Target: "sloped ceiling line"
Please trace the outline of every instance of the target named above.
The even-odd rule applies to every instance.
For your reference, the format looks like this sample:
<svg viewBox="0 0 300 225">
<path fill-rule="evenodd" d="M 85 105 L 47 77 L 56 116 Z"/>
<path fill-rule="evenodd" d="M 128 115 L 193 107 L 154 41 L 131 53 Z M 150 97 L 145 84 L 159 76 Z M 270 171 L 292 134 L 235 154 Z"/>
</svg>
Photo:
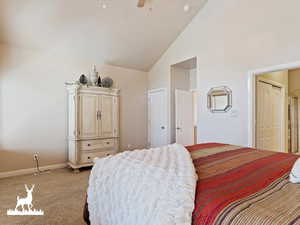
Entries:
<svg viewBox="0 0 300 225">
<path fill-rule="evenodd" d="M 114 65 L 131 68 L 144 71 L 148 71 L 151 67 L 161 56 L 203 6 L 207 0 L 172 0 L 172 5 L 169 0 L 156 0 L 151 1 L 151 12 L 146 7 L 142 8 L 137 8 L 137 0 L 128 0 L 124 1 L 116 0 L 111 0 L 107 1 L 107 8 L 103 9 L 99 1 L 95 0 L 47 0 L 43 1 L 37 0 L 0 0 L 0 42 L 4 42 L 9 44 L 26 48 L 39 49 L 45 50 L 57 45 L 64 53 L 81 57 L 89 56 L 89 60 L 96 62 L 100 60 Z M 184 12 L 183 8 L 188 2 L 192 9 L 188 12 Z"/>
</svg>

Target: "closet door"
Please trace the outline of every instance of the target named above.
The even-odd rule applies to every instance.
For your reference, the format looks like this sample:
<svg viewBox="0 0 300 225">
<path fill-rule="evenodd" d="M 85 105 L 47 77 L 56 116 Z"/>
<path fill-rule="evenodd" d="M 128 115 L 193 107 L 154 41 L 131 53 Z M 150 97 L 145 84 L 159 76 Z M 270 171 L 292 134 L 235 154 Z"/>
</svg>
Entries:
<svg viewBox="0 0 300 225">
<path fill-rule="evenodd" d="M 97 115 L 98 103 L 98 96 L 96 95 L 91 95 L 85 94 L 80 96 L 79 111 L 79 129 L 78 133 L 80 138 L 94 138 L 98 136 L 99 126 Z"/>
<path fill-rule="evenodd" d="M 109 96 L 103 95 L 99 97 L 99 109 L 101 113 L 101 120 L 99 124 L 99 135 L 102 137 L 113 137 L 114 132 L 113 115 L 113 96 Z"/>
<path fill-rule="evenodd" d="M 257 105 L 256 112 L 257 119 L 256 128 L 256 148 L 275 151 L 283 151 L 282 148 L 283 135 L 282 134 L 283 109 L 284 105 L 282 88 L 267 83 L 263 81 L 257 81 Z"/>
<path fill-rule="evenodd" d="M 282 89 L 278 87 L 272 86 L 272 93 L 271 97 L 273 98 L 271 99 L 272 105 L 272 147 L 271 149 L 275 151 L 282 151 L 282 144 L 281 144 L 283 139 L 282 135 L 281 130 L 283 115 L 283 110 L 282 110 L 284 102 L 283 103 L 282 93 Z"/>
<path fill-rule="evenodd" d="M 256 113 L 257 117 L 256 132 L 256 148 L 261 149 L 273 150 L 272 149 L 272 134 L 271 130 L 272 124 L 272 85 L 268 84 L 267 83 L 258 81 L 257 84 L 257 104 Z"/>
</svg>

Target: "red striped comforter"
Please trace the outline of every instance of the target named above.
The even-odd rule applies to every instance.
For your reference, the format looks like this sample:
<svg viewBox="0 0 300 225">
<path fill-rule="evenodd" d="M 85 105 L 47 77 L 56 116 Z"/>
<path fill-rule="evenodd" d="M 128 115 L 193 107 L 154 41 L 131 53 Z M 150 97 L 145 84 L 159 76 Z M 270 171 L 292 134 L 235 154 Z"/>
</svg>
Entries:
<svg viewBox="0 0 300 225">
<path fill-rule="evenodd" d="M 196 192 L 195 209 L 193 215 L 193 225 L 262 225 L 285 225 L 300 224 L 300 186 L 288 182 L 287 177 L 295 161 L 298 157 L 291 154 L 279 153 L 235 146 L 222 144 L 210 143 L 191 146 L 186 148 L 191 152 L 193 159 L 199 178 Z"/>
</svg>

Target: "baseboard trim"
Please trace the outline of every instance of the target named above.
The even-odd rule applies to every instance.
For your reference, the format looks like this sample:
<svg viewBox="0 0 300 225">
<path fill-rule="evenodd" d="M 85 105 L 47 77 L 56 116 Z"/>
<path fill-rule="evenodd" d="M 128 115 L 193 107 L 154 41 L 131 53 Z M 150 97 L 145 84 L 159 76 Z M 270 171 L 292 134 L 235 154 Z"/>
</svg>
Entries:
<svg viewBox="0 0 300 225">
<path fill-rule="evenodd" d="M 0 172 L 0 179 L 3 178 L 17 176 L 21 175 L 32 174 L 36 172 L 36 168 L 27 168 L 29 169 L 13 170 L 15 171 Z M 40 170 L 50 170 L 63 168 L 67 167 L 67 163 L 62 163 L 60 164 L 56 164 L 45 166 L 40 167 Z"/>
</svg>

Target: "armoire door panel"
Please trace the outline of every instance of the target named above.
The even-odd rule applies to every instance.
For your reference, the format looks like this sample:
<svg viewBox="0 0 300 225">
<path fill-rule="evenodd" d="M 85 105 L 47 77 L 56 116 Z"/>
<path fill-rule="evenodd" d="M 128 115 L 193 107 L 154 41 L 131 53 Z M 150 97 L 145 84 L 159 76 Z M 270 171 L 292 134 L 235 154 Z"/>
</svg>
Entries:
<svg viewBox="0 0 300 225">
<path fill-rule="evenodd" d="M 83 95 L 81 96 L 80 97 L 80 105 L 79 126 L 79 136 L 82 138 L 89 138 L 98 137 L 99 125 L 97 118 L 98 100 L 98 96 L 96 95 Z"/>
<path fill-rule="evenodd" d="M 115 137 L 119 137 L 119 98 L 117 97 L 113 97 L 113 128 L 114 128 L 113 132 L 113 136 Z"/>
<path fill-rule="evenodd" d="M 101 137 L 113 137 L 114 130 L 113 117 L 113 96 L 107 96 L 103 95 L 101 98 L 101 105 L 100 109 L 101 113 L 101 124 L 100 128 L 101 132 Z"/>
</svg>

